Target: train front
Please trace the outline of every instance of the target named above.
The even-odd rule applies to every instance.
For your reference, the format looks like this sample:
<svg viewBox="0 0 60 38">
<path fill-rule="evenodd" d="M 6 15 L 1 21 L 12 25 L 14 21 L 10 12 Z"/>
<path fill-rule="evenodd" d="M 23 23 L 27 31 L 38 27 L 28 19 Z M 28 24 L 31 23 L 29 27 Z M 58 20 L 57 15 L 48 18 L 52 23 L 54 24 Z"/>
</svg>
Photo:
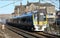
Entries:
<svg viewBox="0 0 60 38">
<path fill-rule="evenodd" d="M 47 16 L 42 13 L 38 13 L 38 12 L 34 14 L 33 15 L 33 24 L 35 29 L 33 30 L 36 31 L 44 31 L 47 26 L 48 28 Z"/>
</svg>

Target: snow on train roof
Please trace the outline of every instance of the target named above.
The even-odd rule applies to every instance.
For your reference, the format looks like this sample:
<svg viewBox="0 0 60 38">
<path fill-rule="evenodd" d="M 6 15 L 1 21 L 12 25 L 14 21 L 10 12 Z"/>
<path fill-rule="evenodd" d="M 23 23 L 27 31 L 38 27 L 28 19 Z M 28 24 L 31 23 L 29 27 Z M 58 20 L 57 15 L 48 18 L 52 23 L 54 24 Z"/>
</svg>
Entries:
<svg viewBox="0 0 60 38">
<path fill-rule="evenodd" d="M 20 16 L 13 17 L 13 19 L 23 17 L 27 16 L 31 16 L 32 14 L 33 13 L 33 14 L 37 13 L 37 11 L 33 11 L 33 12 L 28 12 L 27 14 L 23 14 Z"/>
</svg>

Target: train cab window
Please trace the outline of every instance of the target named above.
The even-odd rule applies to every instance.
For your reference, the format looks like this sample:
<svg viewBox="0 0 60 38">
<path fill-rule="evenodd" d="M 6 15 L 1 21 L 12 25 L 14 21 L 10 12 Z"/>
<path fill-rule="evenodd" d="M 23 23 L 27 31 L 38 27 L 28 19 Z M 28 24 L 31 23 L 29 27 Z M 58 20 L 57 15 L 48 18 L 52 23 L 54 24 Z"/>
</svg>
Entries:
<svg viewBox="0 0 60 38">
<path fill-rule="evenodd" d="M 46 15 L 42 14 L 44 13 L 40 13 L 38 14 L 34 14 L 34 18 L 35 22 L 36 20 L 41 21 L 46 21 Z"/>
<path fill-rule="evenodd" d="M 53 15 L 53 13 L 48 13 L 48 15 Z"/>
<path fill-rule="evenodd" d="M 40 14 L 39 21 L 43 21 L 44 19 L 42 14 L 41 16 Z"/>
<path fill-rule="evenodd" d="M 44 15 L 45 14 L 41 13 L 39 15 L 39 21 L 44 21 Z"/>
<path fill-rule="evenodd" d="M 38 20 L 41 21 L 46 21 L 46 15 L 45 15 L 42 13 L 41 12 L 38 16 Z"/>
</svg>

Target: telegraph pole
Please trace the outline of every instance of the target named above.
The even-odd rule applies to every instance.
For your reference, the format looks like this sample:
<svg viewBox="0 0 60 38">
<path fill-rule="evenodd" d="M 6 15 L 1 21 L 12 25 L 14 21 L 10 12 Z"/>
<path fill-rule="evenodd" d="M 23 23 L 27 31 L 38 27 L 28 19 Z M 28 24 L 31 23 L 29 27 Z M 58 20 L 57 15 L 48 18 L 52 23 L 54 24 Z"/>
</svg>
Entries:
<svg viewBox="0 0 60 38">
<path fill-rule="evenodd" d="M 58 0 L 59 2 L 59 12 L 60 10 L 60 0 Z"/>
<path fill-rule="evenodd" d="M 37 20 L 38 22 L 38 26 L 39 24 L 39 9 L 37 9 L 38 11 L 37 16 L 38 16 Z M 40 0 L 38 1 L 39 3 L 40 4 Z M 40 5 L 39 6 L 40 9 Z"/>
<path fill-rule="evenodd" d="M 39 4 L 40 2 L 40 0 L 39 0 Z"/>
<path fill-rule="evenodd" d="M 19 9 L 19 15 L 22 15 L 22 0 L 20 0 L 20 5 L 21 7 Z M 20 12 L 20 10 L 21 10 L 21 11 Z"/>
</svg>

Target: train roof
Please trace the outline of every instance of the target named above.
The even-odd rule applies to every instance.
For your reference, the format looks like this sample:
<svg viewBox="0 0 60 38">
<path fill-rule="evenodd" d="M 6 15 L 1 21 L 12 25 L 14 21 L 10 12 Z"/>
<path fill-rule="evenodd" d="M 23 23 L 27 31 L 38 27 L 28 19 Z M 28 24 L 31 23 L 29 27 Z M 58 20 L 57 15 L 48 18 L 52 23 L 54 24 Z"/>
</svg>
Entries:
<svg viewBox="0 0 60 38">
<path fill-rule="evenodd" d="M 31 15 L 37 13 L 37 11 L 32 11 L 34 12 L 28 12 L 27 14 L 23 14 L 20 16 L 13 17 L 13 19 L 18 18 L 26 17 L 29 16 L 33 16 Z"/>
</svg>

